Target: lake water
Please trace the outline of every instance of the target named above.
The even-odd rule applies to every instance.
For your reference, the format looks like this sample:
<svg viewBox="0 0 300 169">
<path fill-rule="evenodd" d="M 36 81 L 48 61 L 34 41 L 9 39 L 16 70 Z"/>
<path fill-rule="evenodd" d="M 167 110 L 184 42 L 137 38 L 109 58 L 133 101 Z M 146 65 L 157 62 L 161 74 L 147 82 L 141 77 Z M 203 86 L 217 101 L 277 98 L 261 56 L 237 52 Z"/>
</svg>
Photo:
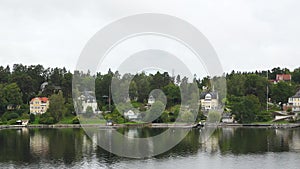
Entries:
<svg viewBox="0 0 300 169">
<path fill-rule="evenodd" d="M 208 141 L 204 143 L 199 143 L 199 138 L 200 134 L 199 130 L 194 129 L 176 146 L 167 152 L 163 154 L 150 158 L 142 159 L 132 159 L 119 157 L 110 153 L 95 145 L 82 129 L 25 129 L 14 129 L 0 130 L 0 168 L 102 168 L 141 168 L 145 169 L 150 168 L 160 168 L 165 169 L 174 168 L 178 169 L 183 168 L 187 169 L 192 168 L 274 168 L 286 168 L 293 169 L 300 168 L 300 129 L 272 129 L 250 128 L 223 128 L 217 129 Z M 134 133 L 138 135 L 142 135 L 146 133 L 159 133 L 165 129 L 120 129 L 124 133 Z"/>
</svg>

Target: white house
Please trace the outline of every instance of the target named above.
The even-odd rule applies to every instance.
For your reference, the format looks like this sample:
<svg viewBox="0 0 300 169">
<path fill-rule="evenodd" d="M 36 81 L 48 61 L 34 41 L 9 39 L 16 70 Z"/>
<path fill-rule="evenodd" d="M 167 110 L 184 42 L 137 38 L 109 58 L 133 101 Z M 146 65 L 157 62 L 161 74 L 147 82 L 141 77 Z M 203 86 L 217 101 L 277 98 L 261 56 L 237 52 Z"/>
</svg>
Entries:
<svg viewBox="0 0 300 169">
<path fill-rule="evenodd" d="M 219 100 L 218 93 L 216 92 L 203 92 L 200 96 L 200 103 L 202 110 L 208 111 L 209 110 L 214 109 L 218 109 L 219 105 L 219 103 L 218 98 Z"/>
<path fill-rule="evenodd" d="M 128 110 L 130 111 L 124 112 L 124 117 L 130 120 L 137 120 L 138 119 L 138 115 L 134 112 L 132 110 Z"/>
<path fill-rule="evenodd" d="M 151 105 L 155 103 L 155 99 L 151 94 L 148 99 L 148 105 Z"/>
<path fill-rule="evenodd" d="M 93 96 L 88 92 L 84 92 L 84 94 L 79 97 L 78 100 L 82 101 L 81 102 L 82 108 L 82 112 L 85 113 L 87 109 L 87 107 L 92 107 L 94 113 L 98 112 L 98 107 L 97 102 L 95 97 Z"/>
<path fill-rule="evenodd" d="M 289 106 L 293 107 L 292 108 L 292 111 L 295 112 L 300 112 L 300 89 L 295 95 L 289 98 L 288 102 Z"/>
</svg>

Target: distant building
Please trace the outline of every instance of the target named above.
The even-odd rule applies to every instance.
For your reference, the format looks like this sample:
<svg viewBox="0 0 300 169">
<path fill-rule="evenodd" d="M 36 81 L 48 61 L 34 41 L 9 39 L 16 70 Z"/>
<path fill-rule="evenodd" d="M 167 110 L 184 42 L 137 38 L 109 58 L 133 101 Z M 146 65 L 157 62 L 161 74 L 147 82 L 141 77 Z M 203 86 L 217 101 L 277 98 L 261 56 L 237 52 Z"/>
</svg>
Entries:
<svg viewBox="0 0 300 169">
<path fill-rule="evenodd" d="M 219 103 L 218 98 L 219 100 L 218 93 L 216 92 L 203 92 L 202 94 L 201 92 L 200 99 L 200 103 L 202 110 L 208 111 L 209 110 L 214 109 L 218 109 L 219 107 Z"/>
<path fill-rule="evenodd" d="M 155 99 L 151 94 L 150 97 L 148 99 L 148 105 L 151 105 L 155 103 Z"/>
<path fill-rule="evenodd" d="M 295 95 L 289 98 L 288 103 L 289 106 L 292 107 L 292 111 L 295 112 L 300 112 L 300 89 Z"/>
<path fill-rule="evenodd" d="M 134 112 L 132 110 L 128 110 L 130 111 L 124 112 L 124 117 L 128 119 L 129 120 L 137 120 L 138 119 L 138 115 Z"/>
<path fill-rule="evenodd" d="M 18 105 L 11 104 L 7 105 L 7 110 L 19 110 L 21 106 L 19 105 Z"/>
<path fill-rule="evenodd" d="M 78 100 L 82 101 L 81 102 L 82 108 L 82 112 L 85 113 L 87 109 L 87 107 L 92 107 L 94 113 L 98 112 L 98 107 L 97 102 L 95 97 L 90 94 L 90 92 L 86 91 L 87 92 L 83 92 L 85 93 L 79 97 Z"/>
<path fill-rule="evenodd" d="M 46 112 L 49 107 L 49 99 L 46 97 L 35 97 L 37 98 L 33 98 L 30 102 L 30 113 L 33 114 L 42 114 Z"/>
<path fill-rule="evenodd" d="M 278 74 L 277 73 L 276 78 L 275 80 L 271 80 L 269 81 L 275 84 L 277 84 L 279 82 L 291 82 L 292 78 L 291 74 Z"/>
<path fill-rule="evenodd" d="M 291 74 L 277 74 L 276 76 L 276 80 L 277 82 L 282 81 L 291 81 L 292 77 Z"/>
</svg>

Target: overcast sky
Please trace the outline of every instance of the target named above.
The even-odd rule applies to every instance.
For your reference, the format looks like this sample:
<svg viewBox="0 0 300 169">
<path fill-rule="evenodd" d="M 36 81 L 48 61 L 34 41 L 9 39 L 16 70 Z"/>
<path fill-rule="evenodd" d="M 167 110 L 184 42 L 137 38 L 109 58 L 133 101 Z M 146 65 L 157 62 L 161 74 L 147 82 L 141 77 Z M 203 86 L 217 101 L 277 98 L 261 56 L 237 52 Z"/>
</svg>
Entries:
<svg viewBox="0 0 300 169">
<path fill-rule="evenodd" d="M 208 39 L 216 50 L 224 71 L 238 70 L 246 71 L 270 69 L 278 66 L 292 69 L 300 67 L 300 9 L 299 11 L 300 1 L 296 0 L 177 0 L 109 0 L 25 0 L 0 0 L 0 65 L 11 65 L 15 63 L 22 63 L 27 65 L 36 64 L 41 64 L 47 67 L 65 67 L 70 70 L 74 70 L 78 58 L 87 41 L 104 26 L 123 17 L 141 13 L 160 13 L 172 15 L 185 20 L 197 27 Z"/>
</svg>

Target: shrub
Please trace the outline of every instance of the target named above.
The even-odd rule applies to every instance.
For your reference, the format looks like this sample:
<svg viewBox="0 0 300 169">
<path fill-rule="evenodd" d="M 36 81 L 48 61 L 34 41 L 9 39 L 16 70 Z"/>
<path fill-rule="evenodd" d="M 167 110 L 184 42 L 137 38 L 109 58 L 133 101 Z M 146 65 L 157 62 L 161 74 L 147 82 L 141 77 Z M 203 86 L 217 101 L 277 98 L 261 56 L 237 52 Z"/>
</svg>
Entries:
<svg viewBox="0 0 300 169">
<path fill-rule="evenodd" d="M 72 121 L 72 124 L 80 124 L 79 118 L 78 117 L 74 117 Z"/>
<path fill-rule="evenodd" d="M 31 123 L 33 123 L 35 120 L 35 115 L 34 114 L 30 114 L 29 118 Z"/>
<path fill-rule="evenodd" d="M 211 110 L 210 112 L 209 110 L 207 121 L 209 123 L 216 123 L 220 122 L 221 118 L 221 113 L 220 112 Z"/>
<path fill-rule="evenodd" d="M 8 121 L 7 124 L 10 125 L 15 125 L 16 123 L 16 119 L 12 119 Z"/>
<path fill-rule="evenodd" d="M 47 125 L 51 124 L 55 124 L 56 122 L 54 118 L 52 117 L 45 117 L 47 118 L 43 117 L 45 118 L 40 118 L 39 121 L 40 124 L 49 124 Z"/>
<path fill-rule="evenodd" d="M 190 123 L 195 121 L 194 118 L 194 117 L 193 113 L 192 113 L 188 111 L 184 112 L 181 116 L 181 121 L 184 122 L 190 122 Z"/>
<path fill-rule="evenodd" d="M 9 121 L 13 119 L 17 119 L 19 116 L 19 114 L 17 113 L 11 112 L 13 113 L 9 113 L 6 115 L 6 119 Z"/>
<path fill-rule="evenodd" d="M 49 114 L 51 113 L 45 113 L 41 115 L 39 121 L 40 124 L 55 124 L 56 122 L 54 118 Z"/>
</svg>

